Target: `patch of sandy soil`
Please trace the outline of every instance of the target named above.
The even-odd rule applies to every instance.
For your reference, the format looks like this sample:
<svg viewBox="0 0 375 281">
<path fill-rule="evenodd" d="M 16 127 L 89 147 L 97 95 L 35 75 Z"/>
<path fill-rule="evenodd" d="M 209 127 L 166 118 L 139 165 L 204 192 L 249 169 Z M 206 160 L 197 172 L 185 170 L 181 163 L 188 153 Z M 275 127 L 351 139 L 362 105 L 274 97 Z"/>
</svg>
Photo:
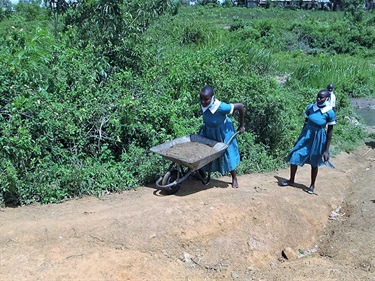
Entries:
<svg viewBox="0 0 375 281">
<path fill-rule="evenodd" d="M 154 185 L 120 193 L 106 195 L 102 198 L 88 197 L 69 201 L 61 204 L 39 205 L 0 209 L 0 280 L 205 280 L 375 280 L 375 219 L 374 164 L 375 154 L 373 143 L 368 143 L 352 153 L 342 153 L 331 160 L 337 169 L 322 167 L 319 171 L 316 188 L 317 195 L 309 195 L 301 189 L 310 183 L 310 166 L 304 166 L 297 171 L 297 187 L 279 187 L 278 182 L 288 178 L 288 169 L 266 174 L 250 174 L 239 177 L 240 189 L 231 188 L 230 177 L 215 178 L 206 186 L 194 179 L 184 181 L 179 191 L 174 195 L 164 196 L 156 190 Z"/>
</svg>

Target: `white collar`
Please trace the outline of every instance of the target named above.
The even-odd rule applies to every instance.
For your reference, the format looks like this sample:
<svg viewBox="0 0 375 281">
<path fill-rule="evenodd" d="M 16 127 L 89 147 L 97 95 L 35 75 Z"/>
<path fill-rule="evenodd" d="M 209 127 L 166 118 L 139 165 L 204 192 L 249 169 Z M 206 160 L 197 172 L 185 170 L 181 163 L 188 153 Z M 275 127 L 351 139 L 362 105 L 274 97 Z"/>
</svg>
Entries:
<svg viewBox="0 0 375 281">
<path fill-rule="evenodd" d="M 219 107 L 221 103 L 218 99 L 215 99 L 214 103 L 213 104 L 206 107 L 203 107 L 201 104 L 201 108 L 203 112 L 204 113 L 208 108 L 213 115 L 217 110 Z"/>
<path fill-rule="evenodd" d="M 323 113 L 325 113 L 330 110 L 333 108 L 330 105 L 326 104 L 326 106 L 322 107 L 323 108 L 318 107 L 317 103 L 314 103 L 313 106 L 313 110 L 315 113 L 318 109 L 319 110 Z"/>
</svg>

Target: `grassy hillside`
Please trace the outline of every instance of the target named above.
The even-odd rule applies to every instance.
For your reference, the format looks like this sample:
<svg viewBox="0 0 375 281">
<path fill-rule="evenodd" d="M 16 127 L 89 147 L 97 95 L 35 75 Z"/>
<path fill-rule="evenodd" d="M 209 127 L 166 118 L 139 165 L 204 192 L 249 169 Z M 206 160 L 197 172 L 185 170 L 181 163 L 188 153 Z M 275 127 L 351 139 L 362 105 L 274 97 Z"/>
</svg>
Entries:
<svg viewBox="0 0 375 281">
<path fill-rule="evenodd" d="M 229 102 L 243 102 L 246 108 L 246 132 L 239 137 L 242 160 L 238 170 L 241 174 L 276 169 L 285 165 L 284 158 L 302 128 L 304 107 L 315 100 L 317 92 L 329 83 L 335 84 L 338 101 L 338 125 L 334 128 L 333 153 L 352 149 L 365 134 L 359 126 L 353 125 L 356 118 L 348 101 L 349 97 L 375 96 L 374 44 L 375 36 L 374 14 L 366 13 L 327 12 L 271 9 L 228 8 L 212 5 L 176 8 L 168 1 L 161 0 L 158 6 L 139 1 L 124 3 L 109 1 L 107 6 L 95 6 L 96 2 L 85 3 L 56 17 L 40 6 L 21 6 L 7 14 L 2 14 L 0 32 L 0 104 L 1 110 L 0 135 L 1 155 L 0 172 L 0 194 L 4 203 L 27 204 L 33 202 L 59 202 L 73 197 L 127 189 L 154 181 L 170 164 L 149 151 L 150 147 L 183 135 L 197 132 L 202 123 L 199 110 L 198 97 L 200 89 L 207 84 L 214 86 L 218 99 Z"/>
</svg>

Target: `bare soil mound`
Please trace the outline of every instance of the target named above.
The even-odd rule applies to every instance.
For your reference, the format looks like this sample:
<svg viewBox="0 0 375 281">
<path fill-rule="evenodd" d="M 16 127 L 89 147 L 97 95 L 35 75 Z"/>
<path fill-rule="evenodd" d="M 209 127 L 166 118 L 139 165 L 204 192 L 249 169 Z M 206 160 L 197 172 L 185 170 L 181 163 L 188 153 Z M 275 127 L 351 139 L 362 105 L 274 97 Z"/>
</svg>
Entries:
<svg viewBox="0 0 375 281">
<path fill-rule="evenodd" d="M 311 167 L 307 166 L 297 170 L 297 187 L 281 187 L 277 184 L 288 177 L 288 170 L 264 174 L 252 174 L 239 177 L 240 189 L 231 188 L 230 177 L 212 179 L 210 185 L 204 186 L 197 180 L 186 180 L 176 195 L 162 196 L 153 186 L 141 187 L 136 190 L 107 195 L 101 198 L 87 197 L 59 204 L 41 205 L 0 209 L 0 280 L 375 280 L 375 237 L 374 148 L 364 145 L 352 153 L 342 153 L 331 160 L 337 169 L 322 167 L 319 171 L 316 188 L 317 195 L 309 195 L 301 189 L 309 184 Z"/>
</svg>

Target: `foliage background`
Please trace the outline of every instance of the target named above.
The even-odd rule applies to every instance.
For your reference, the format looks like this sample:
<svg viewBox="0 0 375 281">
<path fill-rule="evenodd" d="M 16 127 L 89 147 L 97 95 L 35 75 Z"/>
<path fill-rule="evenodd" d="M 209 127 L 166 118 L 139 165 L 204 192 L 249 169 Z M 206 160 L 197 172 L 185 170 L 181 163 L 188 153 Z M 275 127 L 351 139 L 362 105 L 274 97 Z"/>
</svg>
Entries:
<svg viewBox="0 0 375 281">
<path fill-rule="evenodd" d="M 219 99 L 228 102 L 243 102 L 246 109 L 246 132 L 238 137 L 242 160 L 238 170 L 239 174 L 274 170 L 285 165 L 284 158 L 302 128 L 304 107 L 309 103 L 314 103 L 317 92 L 329 83 L 334 83 L 338 102 L 338 123 L 334 130 L 332 154 L 344 150 L 349 151 L 365 136 L 349 103 L 349 97 L 375 97 L 375 64 L 375 13 L 355 9 L 340 12 L 232 7 L 212 4 L 189 7 L 165 0 L 147 1 L 94 0 L 52 9 L 49 1 L 45 7 L 36 2 L 3 7 L 0 13 L 0 119 L 0 197 L 4 204 L 21 204 L 59 202 L 74 197 L 91 194 L 99 196 L 104 193 L 128 189 L 154 181 L 170 163 L 149 151 L 150 147 L 181 136 L 197 132 L 202 122 L 199 110 L 198 97 L 200 89 L 208 83 L 213 86 Z"/>
</svg>

